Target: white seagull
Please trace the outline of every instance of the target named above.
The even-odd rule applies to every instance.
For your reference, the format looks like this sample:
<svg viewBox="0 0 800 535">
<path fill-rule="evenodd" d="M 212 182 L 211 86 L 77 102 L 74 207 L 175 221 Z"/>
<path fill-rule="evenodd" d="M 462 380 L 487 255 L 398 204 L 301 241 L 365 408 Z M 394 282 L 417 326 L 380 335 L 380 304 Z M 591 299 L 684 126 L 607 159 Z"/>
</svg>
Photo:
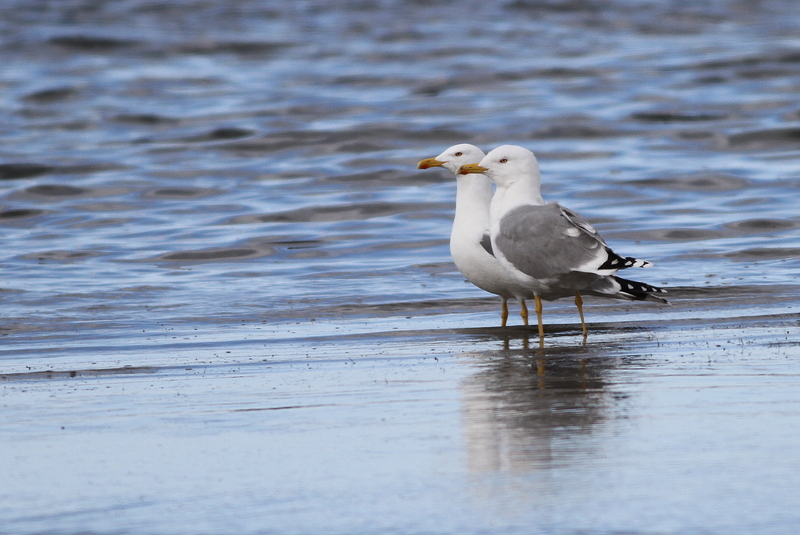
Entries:
<svg viewBox="0 0 800 535">
<path fill-rule="evenodd" d="M 476 164 L 461 165 L 458 174 L 479 174 L 487 176 L 498 186 L 490 206 L 490 233 L 493 252 L 500 263 L 519 285 L 534 293 L 541 344 L 544 336 L 541 299 L 551 300 L 573 295 L 580 314 L 584 338 L 587 330 L 583 315 L 581 293 L 604 297 L 633 300 L 668 301 L 653 294 L 666 293 L 663 289 L 614 276 L 618 270 L 630 267 L 650 267 L 652 263 L 630 257 L 622 257 L 612 251 L 590 223 L 578 214 L 553 202 L 545 204 L 540 194 L 540 173 L 537 160 L 531 151 L 519 146 L 505 145 L 491 151 Z"/>
<path fill-rule="evenodd" d="M 520 304 L 520 314 L 525 324 L 528 325 L 528 313 L 525 300 L 533 297 L 533 292 L 518 283 L 513 276 L 504 269 L 492 252 L 492 247 L 489 231 L 489 209 L 493 193 L 492 182 L 483 175 L 464 176 L 456 173 L 461 165 L 479 161 L 484 157 L 484 152 L 472 144 L 458 144 L 447 149 L 438 156 L 420 161 L 417 166 L 418 170 L 441 166 L 457 175 L 457 186 L 455 214 L 450 239 L 450 252 L 456 266 L 469 282 L 483 290 L 500 296 L 502 300 L 501 325 L 506 326 L 508 315 L 508 298 L 516 298 Z"/>
</svg>

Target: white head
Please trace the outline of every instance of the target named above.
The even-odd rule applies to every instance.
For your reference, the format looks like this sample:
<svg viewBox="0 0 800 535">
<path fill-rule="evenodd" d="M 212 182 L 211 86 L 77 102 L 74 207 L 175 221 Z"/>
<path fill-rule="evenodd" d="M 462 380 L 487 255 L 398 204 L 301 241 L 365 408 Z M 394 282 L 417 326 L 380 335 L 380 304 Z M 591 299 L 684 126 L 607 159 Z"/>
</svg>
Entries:
<svg viewBox="0 0 800 535">
<path fill-rule="evenodd" d="M 491 151 L 476 165 L 467 165 L 459 169 L 459 174 L 476 173 L 483 173 L 500 187 L 507 187 L 522 180 L 527 181 L 538 189 L 541 178 L 538 162 L 531 151 L 520 146 L 508 145 L 503 145 Z"/>
<path fill-rule="evenodd" d="M 484 152 L 474 145 L 464 143 L 453 146 L 447 149 L 438 156 L 434 158 L 429 158 L 419 162 L 417 168 L 420 169 L 426 169 L 432 167 L 442 167 L 456 174 L 459 168 L 463 165 L 481 161 L 484 157 Z"/>
</svg>

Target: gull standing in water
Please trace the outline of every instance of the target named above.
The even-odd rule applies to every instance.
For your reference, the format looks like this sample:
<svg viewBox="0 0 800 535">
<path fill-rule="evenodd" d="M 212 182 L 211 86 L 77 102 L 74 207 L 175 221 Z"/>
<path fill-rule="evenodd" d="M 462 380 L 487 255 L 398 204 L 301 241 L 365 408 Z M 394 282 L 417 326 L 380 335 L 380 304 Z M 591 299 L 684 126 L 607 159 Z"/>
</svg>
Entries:
<svg viewBox="0 0 800 535">
<path fill-rule="evenodd" d="M 505 145 L 492 150 L 478 163 L 463 165 L 458 170 L 459 175 L 478 174 L 487 176 L 498 186 L 490 206 L 490 233 L 493 252 L 500 263 L 519 285 L 534 293 L 541 346 L 544 337 L 541 299 L 552 300 L 573 295 L 580 314 L 584 338 L 588 334 L 583 314 L 581 294 L 632 300 L 668 301 L 653 294 L 666 293 L 664 289 L 620 278 L 615 275 L 618 270 L 630 267 L 650 267 L 652 263 L 630 257 L 622 257 L 612 251 L 590 223 L 578 214 L 553 202 L 545 204 L 540 194 L 540 173 L 537 160 L 531 151 L 519 146 Z"/>
<path fill-rule="evenodd" d="M 469 282 L 486 291 L 500 296 L 502 300 L 501 325 L 506 326 L 508 315 L 508 298 L 516 298 L 520 304 L 520 314 L 525 324 L 528 325 L 528 311 L 524 300 L 533 297 L 533 292 L 518 283 L 513 276 L 504 269 L 492 252 L 492 247 L 489 231 L 489 209 L 493 193 L 492 182 L 484 175 L 463 176 L 456 173 L 461 165 L 481 160 L 485 154 L 477 147 L 470 144 L 458 144 L 447 149 L 437 157 L 421 160 L 416 168 L 425 169 L 433 167 L 442 167 L 456 174 L 457 182 L 456 204 L 454 220 L 450 240 L 450 252 L 456 266 Z"/>
</svg>

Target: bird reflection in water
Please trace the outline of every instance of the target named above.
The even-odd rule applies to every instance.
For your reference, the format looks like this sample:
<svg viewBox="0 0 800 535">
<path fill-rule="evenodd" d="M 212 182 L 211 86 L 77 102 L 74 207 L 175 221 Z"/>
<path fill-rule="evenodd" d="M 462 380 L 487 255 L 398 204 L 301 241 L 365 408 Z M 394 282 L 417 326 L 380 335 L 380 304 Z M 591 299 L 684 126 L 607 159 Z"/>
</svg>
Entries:
<svg viewBox="0 0 800 535">
<path fill-rule="evenodd" d="M 468 354 L 478 362 L 479 371 L 464 380 L 461 386 L 463 422 L 468 456 L 469 470 L 473 472 L 492 471 L 523 472 L 574 461 L 575 457 L 590 455 L 599 445 L 592 435 L 607 420 L 617 396 L 610 389 L 607 375 L 619 364 L 617 359 L 608 357 L 608 347 L 585 346 L 543 349 L 529 349 L 529 343 L 523 335 L 521 349 L 510 349 L 510 339 L 503 340 L 505 349 Z"/>
</svg>

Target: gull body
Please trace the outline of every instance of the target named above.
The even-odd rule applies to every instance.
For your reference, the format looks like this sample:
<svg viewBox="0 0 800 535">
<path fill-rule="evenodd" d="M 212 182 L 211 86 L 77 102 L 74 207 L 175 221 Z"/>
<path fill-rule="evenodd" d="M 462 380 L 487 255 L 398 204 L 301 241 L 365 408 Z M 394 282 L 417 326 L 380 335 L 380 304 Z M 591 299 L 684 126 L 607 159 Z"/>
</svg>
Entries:
<svg viewBox="0 0 800 535">
<path fill-rule="evenodd" d="M 517 284 L 534 293 L 541 341 L 543 334 L 540 299 L 551 300 L 573 295 L 579 309 L 584 336 L 587 332 L 583 316 L 581 293 L 605 297 L 634 300 L 666 301 L 656 295 L 665 291 L 646 284 L 619 278 L 615 275 L 618 270 L 630 267 L 650 267 L 651 263 L 631 257 L 622 257 L 613 252 L 588 221 L 575 212 L 553 202 L 545 204 L 540 194 L 540 173 L 538 163 L 533 153 L 523 147 L 505 145 L 491 151 L 477 164 L 463 165 L 458 174 L 482 174 L 489 177 L 498 187 L 490 205 L 490 236 L 495 257 Z"/>
<path fill-rule="evenodd" d="M 459 144 L 447 149 L 438 156 L 420 161 L 417 168 L 443 167 L 456 175 L 457 185 L 455 214 L 450 239 L 450 252 L 456 266 L 469 282 L 483 290 L 501 297 L 502 302 L 501 325 L 506 326 L 508 314 L 507 299 L 515 298 L 519 301 L 523 320 L 527 325 L 527 311 L 524 299 L 533 298 L 533 292 L 520 285 L 512 274 L 507 272 L 493 254 L 489 229 L 489 210 L 493 195 L 492 181 L 482 175 L 465 176 L 456 174 L 461 165 L 481 160 L 484 155 L 483 151 L 471 144 Z"/>
</svg>

